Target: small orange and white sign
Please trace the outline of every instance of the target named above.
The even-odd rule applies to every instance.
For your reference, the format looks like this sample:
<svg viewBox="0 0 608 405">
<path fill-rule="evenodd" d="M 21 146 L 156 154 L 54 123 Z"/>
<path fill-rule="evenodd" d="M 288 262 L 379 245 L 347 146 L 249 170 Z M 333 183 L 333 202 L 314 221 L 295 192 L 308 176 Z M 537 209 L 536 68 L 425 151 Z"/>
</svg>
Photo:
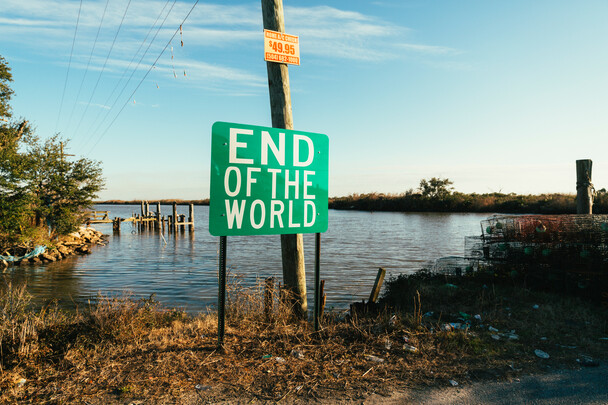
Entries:
<svg viewBox="0 0 608 405">
<path fill-rule="evenodd" d="M 265 43 L 264 48 L 264 60 L 272 62 L 300 65 L 299 41 L 299 37 L 265 29 L 264 32 L 264 39 Z"/>
</svg>

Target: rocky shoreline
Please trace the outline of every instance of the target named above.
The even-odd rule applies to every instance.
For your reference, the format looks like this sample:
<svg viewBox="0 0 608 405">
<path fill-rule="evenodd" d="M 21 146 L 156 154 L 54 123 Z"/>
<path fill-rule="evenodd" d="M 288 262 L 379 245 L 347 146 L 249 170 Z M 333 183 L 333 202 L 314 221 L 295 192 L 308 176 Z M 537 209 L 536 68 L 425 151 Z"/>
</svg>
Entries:
<svg viewBox="0 0 608 405">
<path fill-rule="evenodd" d="M 70 256 L 77 255 L 90 254 L 92 245 L 100 245 L 105 246 L 107 243 L 107 236 L 98 231 L 93 228 L 82 226 L 79 230 L 67 235 L 59 237 L 51 246 L 48 246 L 45 252 L 33 257 L 25 258 L 11 263 L 16 266 L 32 264 L 40 264 L 58 261 Z M 5 269 L 12 264 L 4 260 L 0 260 L 0 267 Z"/>
</svg>

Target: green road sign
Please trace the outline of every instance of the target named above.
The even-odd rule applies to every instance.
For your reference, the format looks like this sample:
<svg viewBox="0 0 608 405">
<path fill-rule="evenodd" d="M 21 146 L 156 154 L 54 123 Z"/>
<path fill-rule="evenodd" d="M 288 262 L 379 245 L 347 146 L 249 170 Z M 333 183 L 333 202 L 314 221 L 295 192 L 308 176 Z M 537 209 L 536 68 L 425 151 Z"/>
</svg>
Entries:
<svg viewBox="0 0 608 405">
<path fill-rule="evenodd" d="M 214 236 L 314 233 L 326 232 L 328 225 L 328 163 L 329 141 L 327 136 L 322 134 L 223 122 L 215 122 L 212 129 L 209 230 Z"/>
</svg>

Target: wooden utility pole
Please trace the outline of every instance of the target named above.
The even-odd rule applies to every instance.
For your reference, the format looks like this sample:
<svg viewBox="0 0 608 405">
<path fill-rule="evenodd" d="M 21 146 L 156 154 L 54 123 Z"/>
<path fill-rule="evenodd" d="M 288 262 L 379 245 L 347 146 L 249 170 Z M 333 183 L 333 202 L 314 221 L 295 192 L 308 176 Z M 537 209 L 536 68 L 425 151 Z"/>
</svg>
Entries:
<svg viewBox="0 0 608 405">
<path fill-rule="evenodd" d="M 64 151 L 64 143 L 62 142 L 60 142 L 60 147 L 61 159 L 63 163 L 65 156 L 74 156 L 76 155 L 70 154 L 65 154 Z M 24 122 L 27 123 L 27 121 Z"/>
<path fill-rule="evenodd" d="M 281 235 L 281 239 L 283 274 L 284 285 L 293 295 L 296 312 L 303 317 L 307 316 L 306 284 L 302 234 L 291 234 L 289 235 Z M 267 67 L 272 123 L 273 127 L 293 130 L 293 122 L 288 71 L 288 64 L 272 62 L 267 62 Z M 285 32 L 284 16 L 282 0 L 261 0 L 264 29 L 280 32 Z"/>
<path fill-rule="evenodd" d="M 577 214 L 592 214 L 593 196 L 593 186 L 591 182 L 592 174 L 592 162 L 589 158 L 585 160 L 576 160 L 577 183 L 576 182 L 577 190 Z"/>
</svg>

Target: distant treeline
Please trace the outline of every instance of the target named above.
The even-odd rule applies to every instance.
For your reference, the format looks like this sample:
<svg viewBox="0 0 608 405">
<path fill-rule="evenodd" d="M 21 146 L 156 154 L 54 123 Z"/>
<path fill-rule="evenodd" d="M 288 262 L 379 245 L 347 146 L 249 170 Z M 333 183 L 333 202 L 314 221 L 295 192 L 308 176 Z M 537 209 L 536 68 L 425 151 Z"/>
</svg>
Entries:
<svg viewBox="0 0 608 405">
<path fill-rule="evenodd" d="M 198 205 L 209 205 L 209 199 L 192 200 L 176 199 L 157 199 L 155 200 L 143 200 L 151 204 L 155 204 L 159 202 L 163 205 L 171 205 L 175 202 L 179 205 L 191 204 Z M 93 204 L 104 204 L 127 205 L 140 205 L 142 200 L 106 200 L 104 201 L 98 201 Z"/>
<path fill-rule="evenodd" d="M 483 194 L 454 192 L 446 196 L 424 196 L 420 194 L 384 194 L 380 193 L 356 194 L 343 197 L 334 197 L 329 199 L 329 208 L 343 210 L 384 211 L 413 212 L 489 212 L 527 214 L 576 214 L 576 196 L 572 194 L 554 194 L 526 195 L 495 193 Z M 608 192 L 598 192 L 594 200 L 593 213 L 598 214 L 608 214 Z M 189 204 L 200 205 L 209 205 L 209 199 L 194 200 L 172 199 L 163 199 L 159 200 L 146 200 L 151 204 L 158 202 L 164 205 L 171 205 L 174 201 L 179 205 Z M 108 200 L 95 202 L 95 204 L 139 205 L 142 200 Z"/>
<path fill-rule="evenodd" d="M 429 179 L 422 179 L 417 190 L 411 189 L 401 194 L 385 194 L 381 193 L 355 194 L 344 197 L 334 197 L 329 199 L 329 208 L 347 210 L 414 212 L 485 212 L 527 214 L 576 214 L 576 194 L 553 194 L 525 195 L 496 193 L 479 194 L 475 193 L 467 194 L 454 191 L 452 180 L 433 177 Z M 608 214 L 608 192 L 603 187 L 595 195 L 593 207 L 593 213 L 600 214 Z M 198 200 L 162 199 L 160 204 L 182 204 L 209 205 L 209 199 Z M 125 201 L 121 200 L 107 200 L 96 204 L 141 204 L 140 200 Z M 160 200 L 149 200 L 151 204 Z"/>
<path fill-rule="evenodd" d="M 409 192 L 397 195 L 376 193 L 364 194 L 355 194 L 345 197 L 330 198 L 329 207 L 334 209 L 376 211 L 421 212 L 489 212 L 525 214 L 576 214 L 576 194 L 556 194 L 524 195 L 496 193 L 482 194 L 453 192 L 442 196 L 432 196 Z M 608 214 L 608 193 L 602 190 L 596 194 L 593 207 L 593 213 L 600 214 Z"/>
</svg>

